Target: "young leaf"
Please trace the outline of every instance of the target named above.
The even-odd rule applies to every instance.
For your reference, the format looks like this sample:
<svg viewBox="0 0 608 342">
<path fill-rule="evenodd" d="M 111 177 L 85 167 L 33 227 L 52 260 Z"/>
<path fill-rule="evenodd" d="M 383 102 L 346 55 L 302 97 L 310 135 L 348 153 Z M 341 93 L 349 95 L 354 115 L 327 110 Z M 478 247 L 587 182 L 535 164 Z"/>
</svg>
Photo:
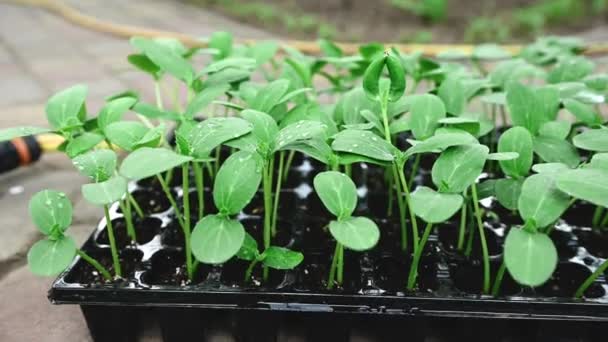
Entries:
<svg viewBox="0 0 608 342">
<path fill-rule="evenodd" d="M 574 146 L 586 150 L 601 152 L 608 152 L 608 129 L 591 129 L 583 132 L 573 137 L 572 141 L 573 141 Z"/>
<path fill-rule="evenodd" d="M 187 151 L 181 152 L 199 159 L 203 159 L 209 156 L 211 152 L 218 146 L 230 140 L 244 136 L 252 130 L 252 125 L 246 120 L 234 117 L 214 117 L 205 120 L 192 127 L 186 132 L 182 131 L 181 128 L 177 131 L 176 137 L 181 135 L 187 142 Z"/>
<path fill-rule="evenodd" d="M 580 121 L 590 126 L 598 125 L 602 125 L 602 118 L 596 113 L 592 107 L 574 99 L 565 99 L 563 102 L 564 107 Z"/>
<path fill-rule="evenodd" d="M 51 130 L 47 128 L 36 127 L 28 126 L 24 126 L 20 127 L 17 127 L 4 129 L 0 129 L 0 142 L 7 141 L 11 140 L 15 138 L 39 134 L 51 132 Z"/>
<path fill-rule="evenodd" d="M 232 57 L 216 61 L 206 66 L 199 74 L 210 74 L 220 72 L 226 69 L 233 68 L 248 70 L 254 70 L 256 66 L 256 62 L 253 58 L 235 57 Z"/>
<path fill-rule="evenodd" d="M 263 112 L 250 109 L 248 109 L 241 112 L 241 116 L 252 124 L 253 128 L 252 131 L 252 135 L 256 137 L 259 142 L 268 145 L 272 145 L 277 137 L 279 130 L 278 126 L 275 120 L 269 115 Z"/>
<path fill-rule="evenodd" d="M 271 60 L 276 54 L 278 50 L 278 44 L 273 41 L 261 41 L 250 47 L 249 54 L 251 57 L 255 59 L 257 65 L 260 66 Z"/>
<path fill-rule="evenodd" d="M 518 205 L 518 201 L 523 183 L 523 180 L 517 179 L 506 178 L 497 180 L 494 186 L 496 197 L 499 203 L 506 208 L 510 210 L 517 210 Z"/>
<path fill-rule="evenodd" d="M 330 232 L 334 238 L 338 242 L 347 248 L 356 251 L 364 251 L 373 248 L 378 242 L 380 235 L 377 225 L 371 220 L 365 217 L 350 217 L 337 221 L 331 221 L 329 226 Z"/>
<path fill-rule="evenodd" d="M 289 269 L 293 269 L 299 265 L 303 261 L 304 257 L 302 253 L 298 252 L 285 248 L 281 247 L 271 246 L 264 251 L 261 256 L 263 261 L 264 265 L 274 269 L 285 270 Z"/>
<path fill-rule="evenodd" d="M 462 207 L 463 201 L 463 197 L 459 194 L 440 193 L 430 188 L 423 186 L 419 186 L 411 195 L 411 203 L 414 213 L 428 223 L 438 223 L 446 221 L 450 218 Z"/>
<path fill-rule="evenodd" d="M 245 238 L 245 232 L 244 228 L 240 222 L 218 215 L 208 215 L 197 223 L 191 235 L 191 248 L 193 253 L 197 260 L 204 263 L 211 264 L 219 264 L 227 261 L 239 252 Z"/>
<path fill-rule="evenodd" d="M 475 136 L 479 135 L 481 128 L 481 122 L 477 119 L 466 117 L 447 117 L 439 120 L 439 123 L 446 125 L 449 128 L 453 128 L 465 131 Z"/>
<path fill-rule="evenodd" d="M 208 106 L 211 102 L 227 92 L 230 88 L 230 86 L 226 84 L 222 85 L 209 86 L 205 88 L 195 96 L 192 100 L 188 105 L 184 114 L 186 118 L 192 119 L 197 114 L 201 112 L 204 108 Z"/>
<path fill-rule="evenodd" d="M 380 92 L 380 88 L 379 83 L 382 72 L 386 63 L 386 56 L 378 56 L 372 61 L 365 71 L 363 78 L 363 88 L 365 92 L 367 97 L 372 100 L 376 100 L 379 96 Z"/>
<path fill-rule="evenodd" d="M 586 167 L 601 169 L 608 170 L 608 153 L 597 153 L 595 154 L 594 154 L 589 163 Z"/>
<path fill-rule="evenodd" d="M 568 166 L 562 163 L 538 163 L 540 164 L 535 164 L 532 166 L 532 170 L 537 173 L 547 173 L 560 172 L 571 169 Z"/>
<path fill-rule="evenodd" d="M 186 162 L 191 160 L 193 158 L 177 154 L 174 152 L 165 148 L 155 148 L 143 147 L 129 154 L 123 161 L 120 168 L 120 173 L 125 177 L 132 180 L 138 180 L 156 175 L 174 168 L 181 165 Z"/>
<path fill-rule="evenodd" d="M 153 40 L 140 37 L 133 37 L 130 41 L 132 45 L 141 51 L 155 64 L 162 70 L 183 81 L 190 86 L 194 78 L 194 71 L 191 65 L 187 60 L 170 48 L 165 45 Z"/>
<path fill-rule="evenodd" d="M 113 123 L 121 120 L 126 112 L 130 109 L 137 103 L 137 99 L 133 97 L 122 97 L 111 101 L 105 104 L 103 108 L 101 109 L 97 119 L 98 127 L 103 131 L 109 125 Z"/>
<path fill-rule="evenodd" d="M 448 77 L 442 82 L 437 91 L 438 91 L 437 95 L 444 102 L 447 113 L 457 116 L 461 114 L 465 107 L 466 103 L 466 99 L 463 86 L 461 82 L 455 77 Z"/>
<path fill-rule="evenodd" d="M 477 143 L 477 139 L 469 133 L 462 131 L 464 132 L 459 132 L 440 134 L 433 135 L 433 136 L 414 145 L 405 151 L 405 156 L 408 157 L 414 154 L 420 153 L 439 152 L 447 148 L 452 146 L 465 145 Z"/>
<path fill-rule="evenodd" d="M 131 151 L 135 150 L 138 143 L 146 134 L 150 129 L 143 124 L 135 121 L 120 121 L 108 125 L 105 129 L 105 134 L 108 140 L 112 143 L 127 151 Z"/>
<path fill-rule="evenodd" d="M 457 193 L 461 193 L 472 184 L 474 183 L 481 173 L 485 164 L 489 150 L 486 146 L 477 144 L 450 147 L 443 152 L 434 164 L 432 168 L 432 178 L 433 182 L 441 192 Z"/>
<path fill-rule="evenodd" d="M 51 235 L 56 230 L 63 232 L 71 225 L 72 219 L 72 205 L 70 201 L 64 193 L 52 190 L 44 190 L 37 193 L 30 199 L 29 206 L 29 213 L 33 222 L 40 231 L 45 235 Z"/>
<path fill-rule="evenodd" d="M 277 137 L 274 149 L 276 151 L 289 148 L 295 144 L 308 140 L 318 136 L 324 132 L 327 126 L 317 121 L 306 120 L 302 120 L 287 126 L 280 130 Z"/>
<path fill-rule="evenodd" d="M 138 69 L 152 76 L 155 80 L 159 79 L 160 68 L 145 55 L 143 54 L 132 54 L 127 57 L 129 63 L 134 66 Z"/>
<path fill-rule="evenodd" d="M 375 134 L 369 131 L 348 129 L 338 133 L 334 136 L 334 140 L 331 146 L 334 151 L 344 152 L 356 154 L 382 161 L 393 161 L 396 149 L 389 143 Z"/>
<path fill-rule="evenodd" d="M 84 107 L 87 94 L 87 87 L 83 85 L 77 85 L 54 94 L 47 102 L 46 111 L 47 119 L 51 126 L 58 130 L 65 130 L 82 125 L 84 119 Z"/>
<path fill-rule="evenodd" d="M 580 157 L 574 147 L 568 141 L 551 137 L 539 136 L 533 138 L 533 145 L 534 151 L 543 161 L 552 163 L 553 162 L 562 163 L 567 165 L 570 167 L 576 167 L 580 162 Z"/>
<path fill-rule="evenodd" d="M 105 149 L 98 150 L 95 150 L 79 156 L 73 159 L 73 163 L 80 173 L 90 178 L 95 182 L 102 182 L 107 180 L 113 176 L 117 165 L 117 158 L 116 153 L 111 150 Z"/>
<path fill-rule="evenodd" d="M 512 277 L 519 283 L 526 286 L 538 286 L 546 282 L 551 276 L 557 265 L 557 251 L 551 239 L 546 234 L 529 232 L 523 229 L 511 229 L 508 234 L 504 245 L 505 263 L 508 270 Z"/>
<path fill-rule="evenodd" d="M 84 198 L 89 202 L 96 205 L 108 205 L 116 202 L 121 199 L 126 192 L 127 188 L 127 183 L 126 179 L 120 176 L 116 176 L 103 182 L 86 184 L 82 186 L 82 193 Z"/>
<path fill-rule="evenodd" d="M 608 170 L 596 168 L 583 168 L 579 169 L 569 170 L 558 175 L 557 174 L 556 185 L 558 189 L 570 195 L 575 198 L 589 202 L 599 206 L 608 207 Z"/>
<path fill-rule="evenodd" d="M 221 166 L 215 178 L 213 193 L 214 202 L 221 214 L 234 215 L 239 213 L 251 200 L 259 187 L 261 180 L 261 172 L 263 162 L 258 154 L 245 151 L 240 151 L 231 155 Z"/>
<path fill-rule="evenodd" d="M 157 119 L 162 119 L 176 121 L 180 120 L 182 117 L 181 115 L 175 112 L 165 110 L 161 110 L 154 105 L 139 101 L 132 108 L 133 111 L 144 116 L 148 118 Z"/>
<path fill-rule="evenodd" d="M 282 97 L 286 94 L 289 88 L 289 81 L 285 79 L 279 79 L 270 83 L 258 91 L 258 92 L 252 103 L 250 103 L 250 108 L 256 110 L 267 113 L 271 111 L 279 102 Z"/>
<path fill-rule="evenodd" d="M 54 276 L 65 270 L 72 262 L 76 254 L 77 248 L 74 241 L 68 236 L 62 236 L 59 238 L 54 240 L 48 239 L 41 240 L 35 243 L 30 249 L 27 256 L 28 266 L 32 273 L 41 276 Z"/>
<path fill-rule="evenodd" d="M 73 158 L 92 149 L 93 148 L 103 141 L 104 137 L 99 134 L 86 132 L 71 140 L 69 140 L 65 148 L 66 154 L 71 158 Z"/>
<path fill-rule="evenodd" d="M 499 161 L 500 166 L 504 173 L 509 176 L 514 178 L 525 177 L 529 171 L 533 161 L 533 143 L 532 136 L 526 128 L 520 127 L 512 127 L 503 133 L 500 138 L 498 144 L 498 152 L 505 152 L 512 151 L 519 154 L 519 158 L 512 160 L 505 160 Z"/>
<path fill-rule="evenodd" d="M 571 123 L 567 121 L 550 121 L 545 123 L 540 127 L 539 131 L 539 135 L 550 137 L 553 137 L 559 139 L 566 139 L 571 131 Z"/>
<path fill-rule="evenodd" d="M 489 153 L 487 157 L 487 160 L 494 160 L 498 161 L 513 160 L 517 159 L 520 155 L 516 152 L 498 152 L 494 153 Z"/>
<path fill-rule="evenodd" d="M 313 183 L 314 183 L 314 189 L 326 208 L 339 219 L 350 217 L 354 211 L 357 203 L 357 196 L 356 187 L 354 183 L 349 177 L 342 173 L 334 171 L 325 171 L 327 172 L 322 172 L 315 176 Z"/>
<path fill-rule="evenodd" d="M 514 126 L 522 126 L 528 129 L 532 134 L 536 134 L 543 123 L 550 120 L 543 115 L 542 116 L 543 109 L 541 104 L 536 95 L 534 90 L 519 83 L 513 83 L 509 85 L 506 96 L 511 120 Z"/>
<path fill-rule="evenodd" d="M 446 116 L 446 109 L 442 100 L 437 96 L 430 94 L 424 94 L 422 95 L 416 95 L 412 97 L 410 111 L 410 126 L 414 137 L 418 140 L 425 140 L 434 134 L 435 130 L 439 125 L 439 120 Z"/>
<path fill-rule="evenodd" d="M 548 75 L 547 80 L 550 83 L 557 83 L 572 82 L 580 80 L 591 73 L 594 68 L 594 64 L 587 58 L 580 56 L 570 57 L 561 61 Z"/>
<path fill-rule="evenodd" d="M 249 233 L 245 233 L 245 237 L 242 245 L 237 254 L 237 256 L 239 259 L 251 261 L 256 260 L 260 256 L 258 248 L 257 242 Z"/>
<path fill-rule="evenodd" d="M 231 33 L 222 31 L 215 31 L 211 36 L 208 43 L 208 46 L 219 51 L 219 54 L 215 55 L 213 59 L 218 60 L 223 59 L 229 56 L 232 52 L 233 38 Z"/>
<path fill-rule="evenodd" d="M 538 101 L 538 103 L 542 111 L 542 115 L 549 121 L 553 121 L 556 120 L 559 111 L 560 101 L 560 96 L 559 91 L 555 88 L 550 86 L 538 87 L 540 88 L 535 89 L 535 95 Z"/>
<path fill-rule="evenodd" d="M 554 177 L 549 173 L 530 175 L 523 183 L 518 202 L 518 209 L 522 218 L 526 221 L 531 219 L 535 221 L 538 227 L 545 227 L 556 221 L 563 213 L 568 208 L 570 200 L 568 196 L 556 188 Z"/>
</svg>

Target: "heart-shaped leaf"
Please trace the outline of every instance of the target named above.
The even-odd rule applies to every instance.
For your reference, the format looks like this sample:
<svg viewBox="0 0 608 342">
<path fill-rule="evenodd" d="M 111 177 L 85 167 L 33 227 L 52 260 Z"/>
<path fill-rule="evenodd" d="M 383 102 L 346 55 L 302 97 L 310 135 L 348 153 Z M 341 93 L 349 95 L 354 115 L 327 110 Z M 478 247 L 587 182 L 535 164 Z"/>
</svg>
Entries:
<svg viewBox="0 0 608 342">
<path fill-rule="evenodd" d="M 428 223 L 438 223 L 446 221 L 450 218 L 462 207 L 463 199 L 460 194 L 439 193 L 430 188 L 423 186 L 419 186 L 411 195 L 411 203 L 414 213 Z"/>
<path fill-rule="evenodd" d="M 132 180 L 138 180 L 156 175 L 174 168 L 181 165 L 186 162 L 192 160 L 191 157 L 180 155 L 172 151 L 165 148 L 155 148 L 143 147 L 129 154 L 123 161 L 120 168 L 120 173 L 125 177 Z"/>
<path fill-rule="evenodd" d="M 59 92 L 54 95 L 47 101 L 46 110 L 47 120 L 52 127 L 58 130 L 65 130 L 80 126 L 84 122 L 85 118 L 84 106 L 88 90 L 86 86 L 82 85 L 77 85 Z"/>
<path fill-rule="evenodd" d="M 116 153 L 111 150 L 105 149 L 95 150 L 79 156 L 73 159 L 73 163 L 80 173 L 90 178 L 95 182 L 102 182 L 107 180 L 113 176 L 116 169 L 117 161 Z"/>
<path fill-rule="evenodd" d="M 338 242 L 347 248 L 356 251 L 364 251 L 373 248 L 377 243 L 380 236 L 380 232 L 376 224 L 371 220 L 365 217 L 350 217 L 345 219 L 337 221 L 331 221 L 329 226 L 330 232 L 334 238 Z"/>
<path fill-rule="evenodd" d="M 432 178 L 433 182 L 441 192 L 461 193 L 472 184 L 474 183 L 481 173 L 485 164 L 489 150 L 486 146 L 478 144 L 464 145 L 451 147 L 445 150 L 435 162 L 432 169 Z"/>
<path fill-rule="evenodd" d="M 70 201 L 64 193 L 52 190 L 44 190 L 37 193 L 30 199 L 29 206 L 29 213 L 32 220 L 38 229 L 45 235 L 50 235 L 57 230 L 61 232 L 65 231 L 71 224 L 72 220 L 72 205 Z"/>
<path fill-rule="evenodd" d="M 68 236 L 63 236 L 55 240 L 41 240 L 35 243 L 30 249 L 27 256 L 28 264 L 30 271 L 35 274 L 41 276 L 54 276 L 65 270 L 73 261 L 77 251 L 76 243 Z"/>
<path fill-rule="evenodd" d="M 393 161 L 396 149 L 388 142 L 370 131 L 348 129 L 338 133 L 334 136 L 334 140 L 331 146 L 334 151 L 344 152 L 361 155 L 363 156 L 382 161 Z"/>
<path fill-rule="evenodd" d="M 357 196 L 356 187 L 354 183 L 349 177 L 342 173 L 334 171 L 326 171 L 315 176 L 314 181 L 314 189 L 327 209 L 338 218 L 346 218 L 351 216 L 357 204 Z"/>
<path fill-rule="evenodd" d="M 569 206 L 570 200 L 569 196 L 558 189 L 555 184 L 555 178 L 552 173 L 543 173 L 530 176 L 523 183 L 518 202 L 518 209 L 522 218 L 526 221 L 531 219 L 535 221 L 538 227 L 545 227 L 551 224 L 557 220 Z"/>
<path fill-rule="evenodd" d="M 104 137 L 99 134 L 86 132 L 69 141 L 66 146 L 65 149 L 66 154 L 71 158 L 73 158 L 92 149 L 93 148 L 103 141 Z"/>
<path fill-rule="evenodd" d="M 526 128 L 520 127 L 512 127 L 503 133 L 500 138 L 498 144 L 498 152 L 515 152 L 519 154 L 518 159 L 508 160 L 504 160 L 499 162 L 501 168 L 506 175 L 514 178 L 525 177 L 529 171 L 533 161 L 533 143 L 532 136 Z"/>
<path fill-rule="evenodd" d="M 583 132 L 573 137 L 572 141 L 573 141 L 574 146 L 586 150 L 602 152 L 608 152 L 608 129 L 591 129 Z"/>
<path fill-rule="evenodd" d="M 51 132 L 51 130 L 47 128 L 27 126 L 23 126 L 21 127 L 17 127 L 4 129 L 0 129 L 0 142 L 7 141 L 11 140 L 15 138 L 39 134 Z"/>
<path fill-rule="evenodd" d="M 608 207 L 608 172 L 606 169 L 594 168 L 584 168 L 580 169 L 576 169 L 563 172 L 557 175 L 556 184 L 558 189 L 578 199 L 593 203 L 593 204 L 605 207 Z"/>
<path fill-rule="evenodd" d="M 224 217 L 217 215 L 208 215 L 197 223 L 191 235 L 191 248 L 193 253 L 197 260 L 204 263 L 211 264 L 219 264 L 227 261 L 238 253 L 245 239 L 245 232 L 244 228 L 240 222 Z"/>
<path fill-rule="evenodd" d="M 89 202 L 96 205 L 108 205 L 116 202 L 120 200 L 126 192 L 127 188 L 127 183 L 126 179 L 120 176 L 116 176 L 103 182 L 82 185 L 82 193 L 84 198 Z"/>
<path fill-rule="evenodd" d="M 439 120 L 446 116 L 446 109 L 442 100 L 437 96 L 430 94 L 425 94 L 421 95 L 416 95 L 412 97 L 410 111 L 410 126 L 414 137 L 418 140 L 423 140 L 428 138 L 434 134 L 436 128 L 439 127 Z"/>
<path fill-rule="evenodd" d="M 551 163 L 556 162 L 565 164 L 571 167 L 576 167 L 580 162 L 580 157 L 574 146 L 571 145 L 568 141 L 552 137 L 538 136 L 533 138 L 534 151 L 543 161 Z"/>
<path fill-rule="evenodd" d="M 546 282 L 551 276 L 557 265 L 557 251 L 551 239 L 546 234 L 529 232 L 523 229 L 511 229 L 508 234 L 504 246 L 505 262 L 507 269 L 513 278 L 519 283 L 526 286 L 538 286 Z"/>
<path fill-rule="evenodd" d="M 220 213 L 231 215 L 238 214 L 251 200 L 259 187 L 261 180 L 261 174 L 263 162 L 258 154 L 245 151 L 240 151 L 231 155 L 221 166 L 215 178 L 213 193 L 214 202 Z"/>
<path fill-rule="evenodd" d="M 281 247 L 271 246 L 264 251 L 261 256 L 265 266 L 275 269 L 284 270 L 293 269 L 299 265 L 303 261 L 304 257 L 302 253 L 298 252 L 285 248 Z"/>
</svg>

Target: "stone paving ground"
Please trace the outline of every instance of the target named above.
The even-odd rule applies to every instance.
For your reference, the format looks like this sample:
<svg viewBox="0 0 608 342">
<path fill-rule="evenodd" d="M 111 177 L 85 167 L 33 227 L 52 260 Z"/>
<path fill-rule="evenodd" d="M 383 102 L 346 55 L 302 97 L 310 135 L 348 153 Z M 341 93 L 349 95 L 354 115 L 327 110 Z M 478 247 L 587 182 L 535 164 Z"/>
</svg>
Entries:
<svg viewBox="0 0 608 342">
<path fill-rule="evenodd" d="M 89 85 L 88 109 L 95 113 L 107 95 L 131 88 L 143 91 L 144 96 L 151 97 L 150 82 L 146 76 L 134 71 L 126 61 L 126 55 L 133 51 L 126 40 L 100 34 L 83 29 L 39 9 L 22 7 L 4 3 L 0 0 L 0 128 L 24 124 L 45 125 L 44 104 L 50 94 L 76 83 L 85 83 Z M 79 243 L 83 242 L 100 216 L 100 210 L 84 202 L 80 195 L 80 187 L 86 180 L 77 174 L 68 160 L 60 154 L 48 154 L 36 165 L 6 174 L 0 175 L 0 342 L 38 341 L 55 342 L 90 340 L 84 321 L 78 308 L 71 306 L 52 306 L 45 296 L 52 279 L 38 278 L 31 275 L 25 266 L 25 256 L 29 247 L 38 239 L 39 235 L 27 216 L 27 203 L 32 194 L 44 188 L 52 188 L 66 192 L 75 204 L 75 217 L 70 232 Z M 241 38 L 270 38 L 270 34 L 177 1 L 147 0 L 96 0 L 78 1 L 74 0 L 70 2 L 85 13 L 116 22 L 184 32 L 199 36 L 206 36 L 216 30 L 230 31 Z M 590 40 L 600 40 L 607 35 L 605 28 L 589 32 Z M 147 341 L 159 341 L 157 332 L 149 331 L 141 339 Z M 230 341 L 227 337 L 218 336 L 217 341 Z"/>
</svg>

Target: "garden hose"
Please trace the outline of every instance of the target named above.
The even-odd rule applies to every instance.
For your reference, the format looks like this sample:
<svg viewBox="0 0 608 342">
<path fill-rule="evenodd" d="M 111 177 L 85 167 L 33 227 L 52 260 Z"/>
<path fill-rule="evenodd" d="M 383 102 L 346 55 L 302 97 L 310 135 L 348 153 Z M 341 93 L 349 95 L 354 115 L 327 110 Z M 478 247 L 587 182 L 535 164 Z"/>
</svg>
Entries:
<svg viewBox="0 0 608 342">
<path fill-rule="evenodd" d="M 158 30 L 135 26 L 115 23 L 98 19 L 92 16 L 84 14 L 59 0 L 0 0 L 6 2 L 42 8 L 63 18 L 72 23 L 91 30 L 128 39 L 134 36 L 140 36 L 149 38 L 162 37 L 173 38 L 178 40 L 188 47 L 207 47 L 206 42 L 191 35 L 172 31 Z M 471 55 L 475 46 L 467 44 L 398 44 L 384 43 L 388 46 L 393 46 L 402 51 L 408 53 L 418 51 L 428 56 L 435 56 L 446 51 L 456 50 L 465 55 Z M 318 43 L 314 41 L 290 40 L 284 40 L 285 44 L 304 53 L 316 55 L 321 53 Z M 608 43 L 597 43 L 586 46 L 583 55 L 602 55 L 608 53 Z M 346 54 L 353 54 L 358 52 L 359 44 L 353 43 L 336 43 Z M 501 45 L 502 48 L 516 55 L 522 49 L 522 45 Z M 239 41 L 246 44 L 255 43 L 256 40 L 247 39 Z"/>
<path fill-rule="evenodd" d="M 39 160 L 42 153 L 42 146 L 35 136 L 27 136 L 13 139 L 13 140 L 0 143 L 0 174 L 6 172 L 13 170 L 19 167 L 31 164 Z"/>
</svg>

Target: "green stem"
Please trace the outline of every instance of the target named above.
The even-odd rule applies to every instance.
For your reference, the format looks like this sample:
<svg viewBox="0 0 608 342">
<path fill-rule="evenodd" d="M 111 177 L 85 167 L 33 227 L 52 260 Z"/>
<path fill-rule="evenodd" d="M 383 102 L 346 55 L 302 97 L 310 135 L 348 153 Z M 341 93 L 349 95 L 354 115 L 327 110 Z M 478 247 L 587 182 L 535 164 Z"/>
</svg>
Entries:
<svg viewBox="0 0 608 342">
<path fill-rule="evenodd" d="M 467 211 L 467 204 L 466 200 L 463 203 L 461 210 L 460 220 L 459 231 L 458 239 L 457 248 L 458 251 L 462 251 L 464 246 L 464 241 L 466 229 Z M 466 199 L 466 197 L 467 190 L 466 189 L 463 195 Z"/>
<path fill-rule="evenodd" d="M 608 223 L 608 212 L 606 212 L 606 213 L 601 221 L 600 226 L 601 227 L 606 227 L 606 226 Z"/>
<path fill-rule="evenodd" d="M 338 243 L 339 249 L 337 265 L 336 278 L 338 285 L 342 285 L 343 283 L 344 263 L 344 248 L 342 244 Z"/>
<path fill-rule="evenodd" d="M 492 296 L 497 297 L 500 291 L 500 289 L 506 269 L 506 264 L 503 260 L 499 269 L 495 280 L 492 289 Z"/>
<path fill-rule="evenodd" d="M 409 211 L 412 226 L 413 240 L 413 248 L 415 252 L 418 247 L 419 243 L 418 238 L 418 229 L 417 222 L 415 214 L 411 205 L 411 201 L 409 189 L 407 185 L 408 183 L 406 179 L 404 174 L 403 167 L 399 167 L 399 171 L 398 173 L 399 177 L 405 196 L 405 203 Z"/>
<path fill-rule="evenodd" d="M 388 189 L 391 191 L 388 191 L 388 198 L 387 213 L 387 217 L 391 217 L 392 215 L 393 208 L 394 196 L 395 191 L 399 192 L 397 191 L 399 190 L 395 190 L 395 183 L 393 178 L 392 176 L 390 177 L 384 177 L 389 179 L 387 181 L 388 185 Z"/>
<path fill-rule="evenodd" d="M 272 196 L 272 192 L 270 180 L 270 175 L 269 175 L 272 171 L 270 168 L 270 163 L 271 162 L 267 161 L 263 171 L 263 188 L 264 210 L 264 225 L 263 236 L 264 248 L 265 250 L 270 247 L 271 239 L 271 218 L 272 202 L 271 204 Z M 263 273 L 263 280 L 266 281 L 268 277 L 268 269 L 265 265 Z"/>
<path fill-rule="evenodd" d="M 136 233 L 133 225 L 133 221 L 132 214 L 130 208 L 129 201 L 127 200 L 122 200 L 118 202 L 121 209 L 121 210 L 124 214 L 123 216 L 125 220 L 126 224 L 127 233 L 131 239 L 132 243 L 136 241 Z"/>
<path fill-rule="evenodd" d="M 281 150 L 279 158 L 279 166 L 277 175 L 275 192 L 274 197 L 273 209 L 272 220 L 271 231 L 273 238 L 277 232 L 276 228 L 278 217 L 278 210 L 281 190 L 283 178 L 281 176 L 283 172 L 284 163 L 285 159 L 285 152 Z"/>
<path fill-rule="evenodd" d="M 95 259 L 91 257 L 83 251 L 79 249 L 77 249 L 77 255 L 78 255 L 84 260 L 94 267 L 106 280 L 111 281 L 112 279 L 111 275 L 107 269 L 96 260 Z"/>
<path fill-rule="evenodd" d="M 204 177 L 201 165 L 197 162 L 193 162 L 193 166 L 195 177 L 195 182 L 197 191 L 198 211 L 198 220 L 202 219 L 204 214 Z"/>
<path fill-rule="evenodd" d="M 601 222 L 602 216 L 602 215 L 604 212 L 604 207 L 600 206 L 596 206 L 593 217 L 592 224 L 594 228 L 600 227 L 599 226 Z"/>
<path fill-rule="evenodd" d="M 143 211 L 131 193 L 127 191 L 127 194 L 128 200 L 132 206 L 135 210 L 135 211 L 140 218 L 144 218 L 145 215 L 144 215 Z"/>
<path fill-rule="evenodd" d="M 246 270 L 244 281 L 246 283 L 248 283 L 251 279 L 252 273 L 254 268 L 259 261 L 256 259 L 254 259 L 249 265 L 247 269 Z"/>
<path fill-rule="evenodd" d="M 345 170 L 345 174 L 350 178 L 353 178 L 351 177 L 352 175 L 352 165 L 350 164 L 348 164 L 344 166 Z"/>
<path fill-rule="evenodd" d="M 191 228 L 191 224 L 189 190 L 189 162 L 187 162 L 182 165 L 182 186 L 183 194 L 184 220 L 184 226 L 182 226 L 184 234 L 184 248 L 186 255 L 186 267 L 188 275 L 188 279 L 192 281 L 193 277 L 192 256 L 190 242 Z"/>
<path fill-rule="evenodd" d="M 421 157 L 422 154 L 421 153 L 417 153 L 415 158 L 413 167 L 411 172 L 410 177 L 408 184 L 408 188 L 412 188 L 415 177 L 417 175 L 419 168 Z"/>
<path fill-rule="evenodd" d="M 159 109 L 163 110 L 164 108 L 164 106 L 162 98 L 160 86 L 160 83 L 157 79 L 154 83 L 155 88 L 155 92 L 156 104 Z"/>
<path fill-rule="evenodd" d="M 589 276 L 577 290 L 575 293 L 575 298 L 581 298 L 584 294 L 587 289 L 596 281 L 598 277 L 602 275 L 608 268 L 608 260 L 605 260 L 596 270 L 593 274 Z"/>
<path fill-rule="evenodd" d="M 290 168 L 294 158 L 296 150 L 291 150 L 289 153 L 285 167 L 285 168 L 284 172 L 282 176 L 283 178 L 283 182 L 285 182 L 287 180 Z"/>
<path fill-rule="evenodd" d="M 422 254 L 426 243 L 432 231 L 433 225 L 432 223 L 427 223 L 418 247 L 414 252 L 414 256 L 411 264 L 408 277 L 407 290 L 411 291 L 415 288 L 417 278 L 419 265 Z"/>
<path fill-rule="evenodd" d="M 106 220 L 106 227 L 108 235 L 113 263 L 114 266 L 115 276 L 121 278 L 122 276 L 121 268 L 116 244 L 115 239 L 113 228 L 109 212 L 108 206 L 104 204 L 104 213 Z"/>
<path fill-rule="evenodd" d="M 175 200 L 172 195 L 170 189 L 167 184 L 161 176 L 157 174 L 157 177 L 166 196 L 169 201 L 175 212 L 175 215 L 182 229 L 185 225 L 183 218 Z"/>
<path fill-rule="evenodd" d="M 327 285 L 327 289 L 329 290 L 333 289 L 334 285 L 335 274 L 340 252 L 339 250 L 340 248 L 340 244 L 336 243 L 334 254 L 332 259 L 332 263 L 330 267 L 330 271 L 328 280 Z"/>
<path fill-rule="evenodd" d="M 475 211 L 475 215 L 479 232 L 482 251 L 483 265 L 484 274 L 483 279 L 483 293 L 488 294 L 490 290 L 490 266 L 488 249 L 480 210 L 478 200 L 476 185 L 474 182 L 471 187 L 474 207 Z"/>
</svg>

